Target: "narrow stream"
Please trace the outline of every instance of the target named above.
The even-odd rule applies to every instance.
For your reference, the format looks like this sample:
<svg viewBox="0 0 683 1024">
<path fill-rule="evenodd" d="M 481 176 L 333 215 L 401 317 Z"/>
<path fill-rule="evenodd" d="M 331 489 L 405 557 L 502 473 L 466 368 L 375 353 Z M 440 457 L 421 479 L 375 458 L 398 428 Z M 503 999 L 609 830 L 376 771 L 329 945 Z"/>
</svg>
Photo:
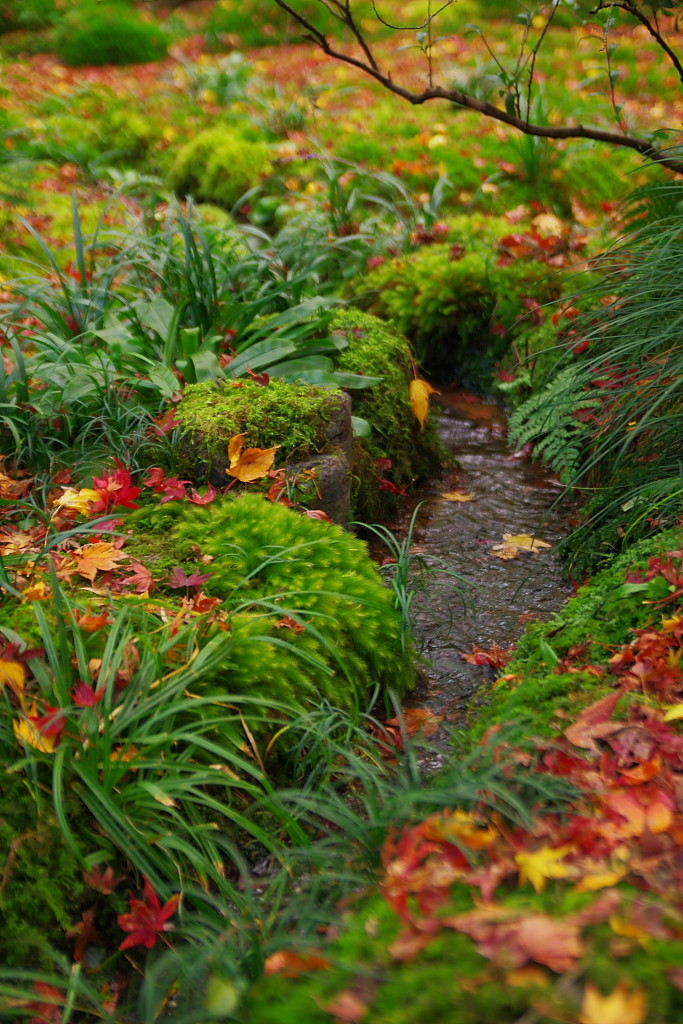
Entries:
<svg viewBox="0 0 683 1024">
<path fill-rule="evenodd" d="M 413 550 L 429 559 L 442 559 L 450 569 L 471 582 L 474 612 L 463 613 L 463 603 L 445 576 L 429 576 L 426 592 L 417 596 L 416 636 L 427 664 L 428 678 L 408 702 L 445 716 L 455 726 L 464 724 L 467 704 L 479 689 L 495 676 L 494 668 L 467 663 L 462 656 L 471 653 L 474 644 L 486 649 L 496 643 L 505 649 L 516 642 L 530 618 L 545 620 L 561 607 L 573 592 L 564 575 L 562 565 L 554 546 L 567 534 L 570 509 L 552 508 L 562 488 L 549 471 L 534 463 L 512 458 L 507 444 L 505 415 L 498 407 L 481 402 L 461 391 L 441 395 L 441 407 L 434 407 L 431 415 L 439 417 L 441 435 L 459 463 L 457 478 L 430 482 L 400 514 L 397 531 L 406 530 L 416 503 L 422 501 L 415 528 Z M 492 554 L 492 547 L 503 542 L 503 533 L 532 535 L 553 546 L 535 553 L 521 552 L 516 559 L 502 560 Z M 456 490 L 474 495 L 474 501 L 452 502 L 441 495 Z"/>
</svg>

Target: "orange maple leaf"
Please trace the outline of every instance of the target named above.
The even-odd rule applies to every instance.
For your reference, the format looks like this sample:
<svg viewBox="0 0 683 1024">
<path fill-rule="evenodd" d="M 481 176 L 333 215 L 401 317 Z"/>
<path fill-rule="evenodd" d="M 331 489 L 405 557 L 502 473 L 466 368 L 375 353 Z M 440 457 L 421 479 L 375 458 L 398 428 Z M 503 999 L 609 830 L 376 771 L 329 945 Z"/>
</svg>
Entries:
<svg viewBox="0 0 683 1024">
<path fill-rule="evenodd" d="M 273 465 L 276 452 L 280 445 L 266 450 L 258 448 L 244 448 L 244 433 L 232 437 L 229 443 L 228 453 L 230 464 L 226 471 L 230 475 L 243 482 L 251 482 L 265 477 Z"/>
<path fill-rule="evenodd" d="M 96 574 L 101 571 L 107 571 L 115 568 L 123 560 L 127 560 L 129 556 L 115 547 L 111 542 L 98 541 L 76 549 L 73 553 L 73 557 L 76 564 L 75 572 L 86 577 L 93 584 Z"/>
</svg>

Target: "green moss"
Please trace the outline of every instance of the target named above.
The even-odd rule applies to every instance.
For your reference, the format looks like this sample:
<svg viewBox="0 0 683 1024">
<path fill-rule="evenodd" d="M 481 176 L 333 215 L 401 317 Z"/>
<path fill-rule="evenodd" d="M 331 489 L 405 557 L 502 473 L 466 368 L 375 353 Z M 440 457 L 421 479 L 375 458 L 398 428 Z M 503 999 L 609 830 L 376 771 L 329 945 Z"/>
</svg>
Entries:
<svg viewBox="0 0 683 1024">
<path fill-rule="evenodd" d="M 228 462 L 227 451 L 230 437 L 245 432 L 249 447 L 267 448 L 279 445 L 278 462 L 297 462 L 331 449 L 332 445 L 326 432 L 334 412 L 340 405 L 340 392 L 304 384 L 292 384 L 273 377 L 266 388 L 251 380 L 239 381 L 237 386 L 231 381 L 207 381 L 187 387 L 175 415 L 182 425 L 183 434 L 178 453 L 178 467 L 181 474 L 191 474 L 193 480 L 200 481 L 224 470 Z"/>
<path fill-rule="evenodd" d="M 331 330 L 346 336 L 350 345 L 340 353 L 336 367 L 342 371 L 383 377 L 382 383 L 376 387 L 355 392 L 352 397 L 354 415 L 367 420 L 372 426 L 372 436 L 359 440 L 355 446 L 352 461 L 354 504 L 358 516 L 371 522 L 386 510 L 386 492 L 378 491 L 377 472 L 373 461 L 385 456 L 392 460 L 392 467 L 387 475 L 400 486 L 437 474 L 448 457 L 433 423 L 429 421 L 422 432 L 409 401 L 409 383 L 413 376 L 412 354 L 407 340 L 390 325 L 376 317 L 353 309 L 338 311 L 332 321 Z"/>
<path fill-rule="evenodd" d="M 3 883 L 0 893 L 0 913 L 3 923 L 0 933 L 0 962 L 5 966 L 49 968 L 54 964 L 54 943 L 78 918 L 85 888 L 80 864 L 64 840 L 55 820 L 38 818 L 37 808 L 25 779 L 20 774 L 11 774 L 3 762 L 3 780 L 0 801 L 0 873 Z M 0 764 L 4 760 L 0 751 Z"/>
<path fill-rule="evenodd" d="M 200 132 L 196 137 L 179 149 L 168 177 L 168 186 L 180 195 L 191 194 L 197 199 L 219 205 L 231 209 L 248 190 L 258 184 L 261 177 L 270 174 L 272 170 L 269 147 L 265 143 L 249 141 L 225 125 L 219 125 Z"/>
<path fill-rule="evenodd" d="M 363 542 L 334 525 L 315 521 L 255 495 L 225 498 L 203 508 L 178 504 L 170 511 L 168 505 L 131 513 L 126 523 L 135 533 L 125 550 L 148 565 L 161 584 L 175 564 L 189 570 L 213 573 L 204 590 L 224 601 L 223 607 L 231 613 L 232 647 L 227 661 L 220 670 L 221 685 L 232 692 L 256 692 L 261 696 L 297 702 L 325 697 L 342 708 L 362 703 L 375 685 L 403 692 L 413 684 L 414 672 L 410 656 L 402 651 L 399 617 Z M 277 627 L 285 615 L 296 615 L 308 627 L 301 633 Z"/>
</svg>

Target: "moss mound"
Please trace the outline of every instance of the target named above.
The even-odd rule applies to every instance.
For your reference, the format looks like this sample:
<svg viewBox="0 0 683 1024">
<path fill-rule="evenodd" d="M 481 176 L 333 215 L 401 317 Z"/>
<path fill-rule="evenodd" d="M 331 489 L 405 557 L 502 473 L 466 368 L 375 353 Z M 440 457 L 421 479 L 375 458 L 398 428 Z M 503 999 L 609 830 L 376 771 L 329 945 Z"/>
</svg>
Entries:
<svg viewBox="0 0 683 1024">
<path fill-rule="evenodd" d="M 136 64 L 162 60 L 167 54 L 168 45 L 165 33 L 159 26 L 144 20 L 134 11 L 122 4 L 111 4 L 94 10 L 89 7 L 76 10 L 71 17 L 67 17 L 57 36 L 56 49 L 59 56 L 66 64 L 77 67 L 81 66 L 115 64 L 120 65 Z"/>
<path fill-rule="evenodd" d="M 414 344 L 421 364 L 439 380 L 451 380 L 455 375 L 468 386 L 489 386 L 496 362 L 507 352 L 519 323 L 528 325 L 528 298 L 542 304 L 560 296 L 562 278 L 541 263 L 519 261 L 503 267 L 491 261 L 491 252 L 448 243 L 426 246 L 408 256 L 387 261 L 363 277 L 356 287 L 371 312 L 391 320 Z"/>
<path fill-rule="evenodd" d="M 254 494 L 224 499 L 202 508 L 174 504 L 134 512 L 126 522 L 136 532 L 125 550 L 145 561 L 162 585 L 177 564 L 189 572 L 212 573 L 204 586 L 206 592 L 221 599 L 229 613 L 234 642 L 229 661 L 219 673 L 232 692 L 258 692 L 260 696 L 299 703 L 324 697 L 341 708 L 363 704 L 375 685 L 403 692 L 414 683 L 414 671 L 410 656 L 402 648 L 399 616 L 364 543 L 334 525 L 307 518 Z"/>
<path fill-rule="evenodd" d="M 168 187 L 180 195 L 191 194 L 198 200 L 212 203 L 231 209 L 248 190 L 258 184 L 260 178 L 272 172 L 269 147 L 265 143 L 249 141 L 233 132 L 226 126 L 217 126 L 202 131 L 179 150 L 168 176 Z"/>
</svg>

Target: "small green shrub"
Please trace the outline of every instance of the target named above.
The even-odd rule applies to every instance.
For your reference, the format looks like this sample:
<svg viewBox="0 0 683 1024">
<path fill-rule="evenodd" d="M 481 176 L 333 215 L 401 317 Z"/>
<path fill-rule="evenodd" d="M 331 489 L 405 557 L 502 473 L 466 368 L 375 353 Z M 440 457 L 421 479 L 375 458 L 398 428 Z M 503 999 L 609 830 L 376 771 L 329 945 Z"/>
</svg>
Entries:
<svg viewBox="0 0 683 1024">
<path fill-rule="evenodd" d="M 224 126 L 217 126 L 203 131 L 179 150 L 167 179 L 168 186 L 180 195 L 191 194 L 197 199 L 230 208 L 236 204 L 243 194 L 258 183 L 260 178 L 272 172 L 269 147 L 264 143 L 248 141 Z"/>
<path fill-rule="evenodd" d="M 55 0 L 4 0 L 0 9 L 0 33 L 21 29 L 34 31 L 49 27 L 54 21 L 57 11 Z"/>
<path fill-rule="evenodd" d="M 334 525 L 315 521 L 253 494 L 218 501 L 204 508 L 166 505 L 133 513 L 126 522 L 136 531 L 126 550 L 139 554 L 163 583 L 175 565 L 183 565 L 188 572 L 211 573 L 204 590 L 221 599 L 230 614 L 233 642 L 229 663 L 222 671 L 232 692 L 257 693 L 261 697 L 300 704 L 323 696 L 340 708 L 362 704 L 376 684 L 403 692 L 412 685 L 414 674 L 410 658 L 401 652 L 400 619 L 363 542 Z M 301 633 L 281 626 L 282 617 L 295 613 L 306 628 Z"/>
<path fill-rule="evenodd" d="M 560 290 L 560 278 L 541 262 L 520 260 L 502 267 L 476 244 L 458 242 L 426 246 L 407 256 L 388 261 L 368 273 L 356 285 L 370 311 L 391 320 L 414 343 L 420 361 L 439 379 L 451 379 L 456 372 L 464 383 L 488 382 L 495 362 L 508 349 L 518 323 L 529 315 L 524 300 L 530 297 L 540 303 L 556 298 Z"/>
<path fill-rule="evenodd" d="M 57 35 L 56 52 L 66 65 L 77 66 L 115 64 L 120 65 L 144 63 L 161 60 L 167 55 L 167 38 L 161 27 L 145 20 L 128 8 L 118 3 L 107 7 L 83 8 L 64 20 Z"/>
</svg>

